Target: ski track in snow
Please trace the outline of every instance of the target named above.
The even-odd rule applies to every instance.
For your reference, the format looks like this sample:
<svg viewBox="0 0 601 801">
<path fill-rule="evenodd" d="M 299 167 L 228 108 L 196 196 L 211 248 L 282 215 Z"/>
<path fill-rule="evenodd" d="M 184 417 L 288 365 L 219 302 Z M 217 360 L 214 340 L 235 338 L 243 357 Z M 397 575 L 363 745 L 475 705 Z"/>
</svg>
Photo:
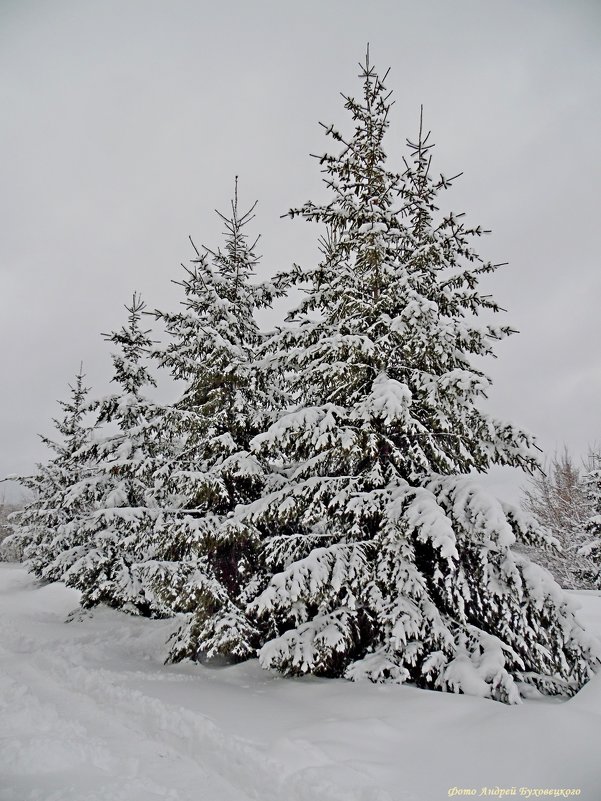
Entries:
<svg viewBox="0 0 601 801">
<path fill-rule="evenodd" d="M 176 624 L 171 621 L 145 621 L 102 608 L 63 622 L 78 603 L 78 594 L 59 585 L 40 585 L 19 566 L 0 564 L 0 801 L 380 801 L 439 801 L 453 785 L 468 787 L 496 786 L 581 787 L 584 801 L 601 799 L 598 747 L 601 718 L 601 674 L 569 702 L 536 701 L 512 708 L 481 699 L 427 692 L 408 687 L 382 687 L 316 679 L 284 680 L 258 668 L 256 662 L 216 671 L 192 665 L 163 666 L 164 642 Z M 586 625 L 601 633 L 601 598 L 588 594 L 581 615 Z"/>
</svg>

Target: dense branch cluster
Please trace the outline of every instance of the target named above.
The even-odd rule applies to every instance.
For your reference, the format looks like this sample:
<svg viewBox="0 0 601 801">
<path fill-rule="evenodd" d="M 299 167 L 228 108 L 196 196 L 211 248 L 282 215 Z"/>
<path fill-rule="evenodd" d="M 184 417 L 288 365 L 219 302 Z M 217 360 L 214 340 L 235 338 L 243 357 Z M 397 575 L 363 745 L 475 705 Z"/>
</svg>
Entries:
<svg viewBox="0 0 601 801">
<path fill-rule="evenodd" d="M 398 173 L 389 168 L 384 146 L 392 102 L 383 80 L 366 58 L 360 98 L 344 97 L 353 125 L 349 135 L 324 125 L 336 148 L 319 158 L 328 199 L 290 210 L 289 215 L 321 226 L 319 263 L 279 273 L 268 283 L 254 282 L 257 243 L 245 234 L 255 209 L 240 213 L 236 188 L 221 248 L 197 250 L 180 283 L 184 295 L 179 311 L 154 311 L 166 334 L 166 344 L 157 347 L 142 324 L 144 303 L 134 295 L 125 328 L 112 334 L 114 394 L 90 403 L 81 370 L 57 426 L 61 439 L 53 458 L 26 482 L 36 499 L 14 519 L 31 569 L 42 577 L 81 589 L 83 606 L 105 603 L 137 615 L 178 617 L 182 624 L 170 644 L 170 659 L 239 660 L 258 655 L 262 665 L 288 673 L 400 682 L 518 702 L 524 692 L 572 694 L 589 679 L 600 653 L 576 620 L 571 602 L 549 574 L 513 546 L 554 547 L 549 531 L 519 510 L 487 495 L 475 478 L 494 464 L 533 470 L 538 462 L 532 435 L 483 411 L 489 381 L 476 359 L 492 354 L 495 342 L 513 333 L 511 327 L 480 323 L 479 314 L 500 311 L 494 299 L 480 290 L 480 279 L 499 266 L 481 259 L 472 245 L 485 232 L 459 215 L 440 211 L 441 199 L 454 180 L 432 173 L 432 144 L 421 124 Z M 302 300 L 275 332 L 260 331 L 255 311 L 284 296 L 291 286 L 302 289 Z M 148 398 L 154 384 L 150 360 L 185 385 L 176 402 L 161 406 Z M 599 547 L 599 520 L 589 520 L 591 554 Z"/>
</svg>

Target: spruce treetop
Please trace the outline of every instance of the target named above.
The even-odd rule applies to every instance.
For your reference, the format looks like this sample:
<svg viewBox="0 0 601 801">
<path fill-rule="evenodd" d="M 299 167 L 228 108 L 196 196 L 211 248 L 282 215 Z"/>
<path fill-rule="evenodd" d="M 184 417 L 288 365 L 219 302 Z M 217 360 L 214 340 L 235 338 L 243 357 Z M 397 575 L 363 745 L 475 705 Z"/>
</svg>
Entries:
<svg viewBox="0 0 601 801">
<path fill-rule="evenodd" d="M 90 431 L 82 423 L 89 410 L 88 399 L 90 388 L 84 385 L 85 376 L 82 362 L 75 377 L 74 385 L 69 384 L 70 395 L 69 400 L 63 401 L 59 399 L 58 403 L 64 413 L 62 418 L 53 418 L 53 423 L 56 429 L 62 437 L 62 441 L 56 442 L 45 436 L 40 437 L 44 444 L 64 459 L 68 459 L 77 452 L 88 440 Z"/>
<path fill-rule="evenodd" d="M 479 227 L 467 227 L 459 215 L 438 216 L 437 196 L 452 185 L 451 178 L 432 179 L 429 135 L 420 132 L 416 143 L 408 142 L 410 153 L 402 176 L 388 169 L 383 144 L 392 100 L 383 82 L 367 58 L 362 70 L 363 100 L 344 97 L 356 127 L 348 140 L 331 126 L 324 126 L 327 135 L 344 146 L 337 155 L 323 154 L 324 182 L 331 192 L 331 201 L 318 205 L 309 202 L 289 214 L 326 225 L 326 234 L 321 238 L 322 258 L 316 267 L 291 270 L 287 280 L 302 286 L 306 297 L 288 316 L 289 326 L 281 329 L 264 348 L 291 376 L 293 392 L 311 412 L 308 429 L 320 424 L 331 434 L 319 440 L 318 453 L 329 465 L 338 460 L 341 471 L 355 473 L 365 454 L 367 431 L 371 429 L 369 451 L 405 479 L 414 481 L 434 470 L 444 474 L 484 470 L 496 463 L 532 468 L 537 463 L 533 440 L 528 433 L 484 414 L 479 407 L 491 382 L 473 363 L 474 357 L 493 355 L 493 343 L 513 331 L 507 326 L 476 325 L 475 318 L 482 311 L 500 311 L 498 303 L 478 290 L 479 277 L 499 266 L 483 261 L 471 247 L 471 240 L 485 232 Z M 273 437 L 286 439 L 298 459 L 306 458 L 313 448 L 312 431 L 305 437 L 303 417 L 292 413 L 272 431 Z"/>
<path fill-rule="evenodd" d="M 191 240 L 196 256 L 189 267 L 182 265 L 187 276 L 179 283 L 184 291 L 183 310 L 174 313 L 155 310 L 156 317 L 162 320 L 171 341 L 167 345 L 156 350 L 155 355 L 160 365 L 169 369 L 174 377 L 188 383 L 176 406 L 183 424 L 186 412 L 203 415 L 210 424 L 211 432 L 223 435 L 230 434 L 238 444 L 246 447 L 250 435 L 245 429 L 253 417 L 252 410 L 269 404 L 261 402 L 251 376 L 251 365 L 255 357 L 255 350 L 262 337 L 253 315 L 256 309 L 269 304 L 274 296 L 283 294 L 283 289 L 272 284 L 251 284 L 259 258 L 255 250 L 259 238 L 249 241 L 245 228 L 254 218 L 255 203 L 245 212 L 239 211 L 237 179 L 229 217 L 217 211 L 225 226 L 223 248 L 212 249 L 204 246 L 200 252 Z"/>
<path fill-rule="evenodd" d="M 104 335 L 106 340 L 116 345 L 119 350 L 112 355 L 113 367 L 113 374 L 111 381 L 118 384 L 121 389 L 121 394 L 136 396 L 144 386 L 156 387 L 156 382 L 143 361 L 149 354 L 154 343 L 150 337 L 150 330 L 144 330 L 141 326 L 142 315 L 146 312 L 146 305 L 139 294 L 134 293 L 130 305 L 125 306 L 128 316 L 128 323 L 119 330 Z"/>
<path fill-rule="evenodd" d="M 140 482 L 140 491 L 134 490 L 133 485 L 127 491 L 130 500 L 124 505 L 142 505 L 142 486 L 146 491 L 159 462 L 166 437 L 162 427 L 164 409 L 146 396 L 146 389 L 156 387 L 156 382 L 148 367 L 148 358 L 154 344 L 149 331 L 141 325 L 146 306 L 139 293 L 134 293 L 130 304 L 125 304 L 127 323 L 117 330 L 103 334 L 104 339 L 115 347 L 111 355 L 113 371 L 110 382 L 117 385 L 114 391 L 93 401 L 87 407 L 97 415 L 96 426 L 111 424 L 116 427 L 97 434 L 88 446 L 89 455 L 96 465 L 98 501 L 103 506 L 102 495 L 117 479 L 128 484 Z"/>
</svg>

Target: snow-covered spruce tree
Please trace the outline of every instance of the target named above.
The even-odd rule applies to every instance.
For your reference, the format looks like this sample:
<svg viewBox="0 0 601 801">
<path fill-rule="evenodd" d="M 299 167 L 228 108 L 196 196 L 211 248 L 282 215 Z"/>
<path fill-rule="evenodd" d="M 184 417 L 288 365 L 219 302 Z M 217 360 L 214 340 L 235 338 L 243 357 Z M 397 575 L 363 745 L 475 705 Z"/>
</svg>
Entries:
<svg viewBox="0 0 601 801">
<path fill-rule="evenodd" d="M 52 420 L 59 435 L 57 442 L 43 435 L 42 442 L 55 454 L 47 463 L 37 465 L 37 472 L 31 476 L 9 476 L 13 480 L 17 481 L 32 495 L 32 500 L 21 510 L 12 515 L 11 522 L 15 532 L 5 544 L 21 552 L 28 569 L 36 575 L 51 580 L 62 580 L 62 572 L 54 562 L 66 549 L 65 527 L 88 507 L 91 501 L 88 491 L 73 493 L 74 487 L 85 483 L 89 474 L 90 462 L 85 453 L 92 429 L 86 422 L 89 390 L 84 383 L 85 376 L 81 366 L 73 385 L 69 385 L 70 395 L 68 401 L 58 401 L 63 413 L 62 417 Z"/>
<path fill-rule="evenodd" d="M 95 464 L 93 480 L 94 505 L 68 525 L 68 530 L 76 548 L 62 557 L 70 564 L 64 575 L 66 583 L 82 591 L 82 606 L 89 607 L 102 603 L 136 614 L 157 616 L 170 613 L 144 586 L 137 569 L 150 558 L 154 529 L 162 515 L 161 507 L 165 502 L 161 482 L 155 478 L 170 455 L 164 408 L 149 399 L 145 392 L 157 385 L 147 366 L 147 358 L 154 344 L 141 322 L 146 305 L 138 294 L 134 294 L 131 305 L 125 307 L 128 313 L 127 325 L 105 336 L 117 349 L 112 355 L 113 373 L 111 381 L 117 385 L 117 391 L 90 404 L 97 416 L 97 425 L 103 429 L 88 446 L 88 454 Z"/>
<path fill-rule="evenodd" d="M 252 442 L 256 453 L 287 465 L 287 484 L 243 510 L 243 517 L 271 537 L 266 552 L 273 578 L 249 609 L 277 633 L 260 651 L 261 664 L 292 674 L 306 673 L 399 682 L 410 680 L 421 686 L 482 695 L 509 702 L 520 701 L 520 686 L 531 685 L 547 693 L 572 693 L 590 677 L 595 647 L 575 621 L 569 602 L 549 573 L 510 549 L 516 540 L 543 545 L 546 532 L 515 509 L 486 495 L 467 474 L 499 463 L 531 469 L 537 463 L 530 435 L 488 415 L 479 407 L 490 381 L 473 365 L 474 357 L 491 355 L 494 342 L 511 333 L 511 328 L 475 324 L 478 313 L 499 307 L 477 288 L 480 276 L 496 268 L 476 255 L 470 243 L 483 230 L 467 227 L 459 216 L 438 214 L 438 196 L 452 181 L 431 176 L 428 136 L 409 144 L 409 159 L 402 177 L 388 170 L 383 145 L 391 104 L 385 85 L 367 60 L 362 70 L 363 99 L 345 98 L 355 126 L 349 139 L 330 126 L 325 131 L 342 149 L 320 159 L 330 197 L 322 204 L 307 203 L 289 214 L 326 225 L 322 261 L 312 269 L 294 268 L 288 279 L 305 287 L 306 297 L 266 347 L 274 363 L 290 375 L 292 393 L 300 401 Z"/>
<path fill-rule="evenodd" d="M 272 480 L 257 457 L 249 453 L 249 441 L 265 427 L 277 392 L 253 358 L 261 337 L 253 313 L 283 291 L 283 286 L 251 284 L 258 257 L 245 232 L 256 204 L 244 214 L 238 211 L 237 183 L 229 217 L 218 213 L 225 225 L 224 249 L 198 251 L 181 284 L 184 291 L 183 310 L 176 313 L 157 311 L 171 340 L 155 354 L 161 365 L 169 369 L 174 378 L 186 382 L 187 387 L 168 415 L 168 425 L 179 441 L 179 450 L 163 474 L 172 501 L 161 526 L 156 528 L 156 557 L 146 566 L 147 581 L 172 610 L 186 615 L 182 627 L 172 640 L 170 659 L 243 659 L 255 654 L 261 633 L 244 611 L 260 575 L 259 545 L 254 528 L 233 518 L 234 509 L 259 497 Z"/>
<path fill-rule="evenodd" d="M 585 478 L 585 485 L 590 515 L 584 525 L 584 536 L 586 541 L 580 549 L 579 555 L 587 560 L 592 565 L 589 577 L 593 585 L 601 589 L 601 450 L 592 450 L 589 454 L 588 462 L 589 470 Z"/>
</svg>

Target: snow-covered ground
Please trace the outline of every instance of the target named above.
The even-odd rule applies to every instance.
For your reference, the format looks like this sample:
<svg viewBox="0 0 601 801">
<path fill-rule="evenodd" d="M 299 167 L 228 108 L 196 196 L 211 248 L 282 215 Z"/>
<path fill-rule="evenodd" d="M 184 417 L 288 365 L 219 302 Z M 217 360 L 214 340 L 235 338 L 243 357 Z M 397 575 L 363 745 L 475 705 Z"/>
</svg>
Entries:
<svg viewBox="0 0 601 801">
<path fill-rule="evenodd" d="M 255 662 L 216 670 L 194 665 L 163 666 L 161 656 L 173 622 L 142 620 L 102 608 L 64 622 L 79 601 L 77 593 L 60 585 L 40 585 L 18 565 L 0 564 L 0 800 L 5 801 L 258 801 L 437 801 L 448 797 L 452 787 L 474 789 L 478 798 L 483 788 L 515 790 L 515 797 L 527 797 L 526 790 L 573 788 L 587 801 L 601 800 L 601 674 L 570 701 L 532 700 L 514 707 L 470 697 L 424 691 L 406 686 L 381 686 L 308 678 L 291 681 L 261 670 Z M 578 593 L 583 623 L 601 635 L 601 597 L 594 593 Z"/>
</svg>

